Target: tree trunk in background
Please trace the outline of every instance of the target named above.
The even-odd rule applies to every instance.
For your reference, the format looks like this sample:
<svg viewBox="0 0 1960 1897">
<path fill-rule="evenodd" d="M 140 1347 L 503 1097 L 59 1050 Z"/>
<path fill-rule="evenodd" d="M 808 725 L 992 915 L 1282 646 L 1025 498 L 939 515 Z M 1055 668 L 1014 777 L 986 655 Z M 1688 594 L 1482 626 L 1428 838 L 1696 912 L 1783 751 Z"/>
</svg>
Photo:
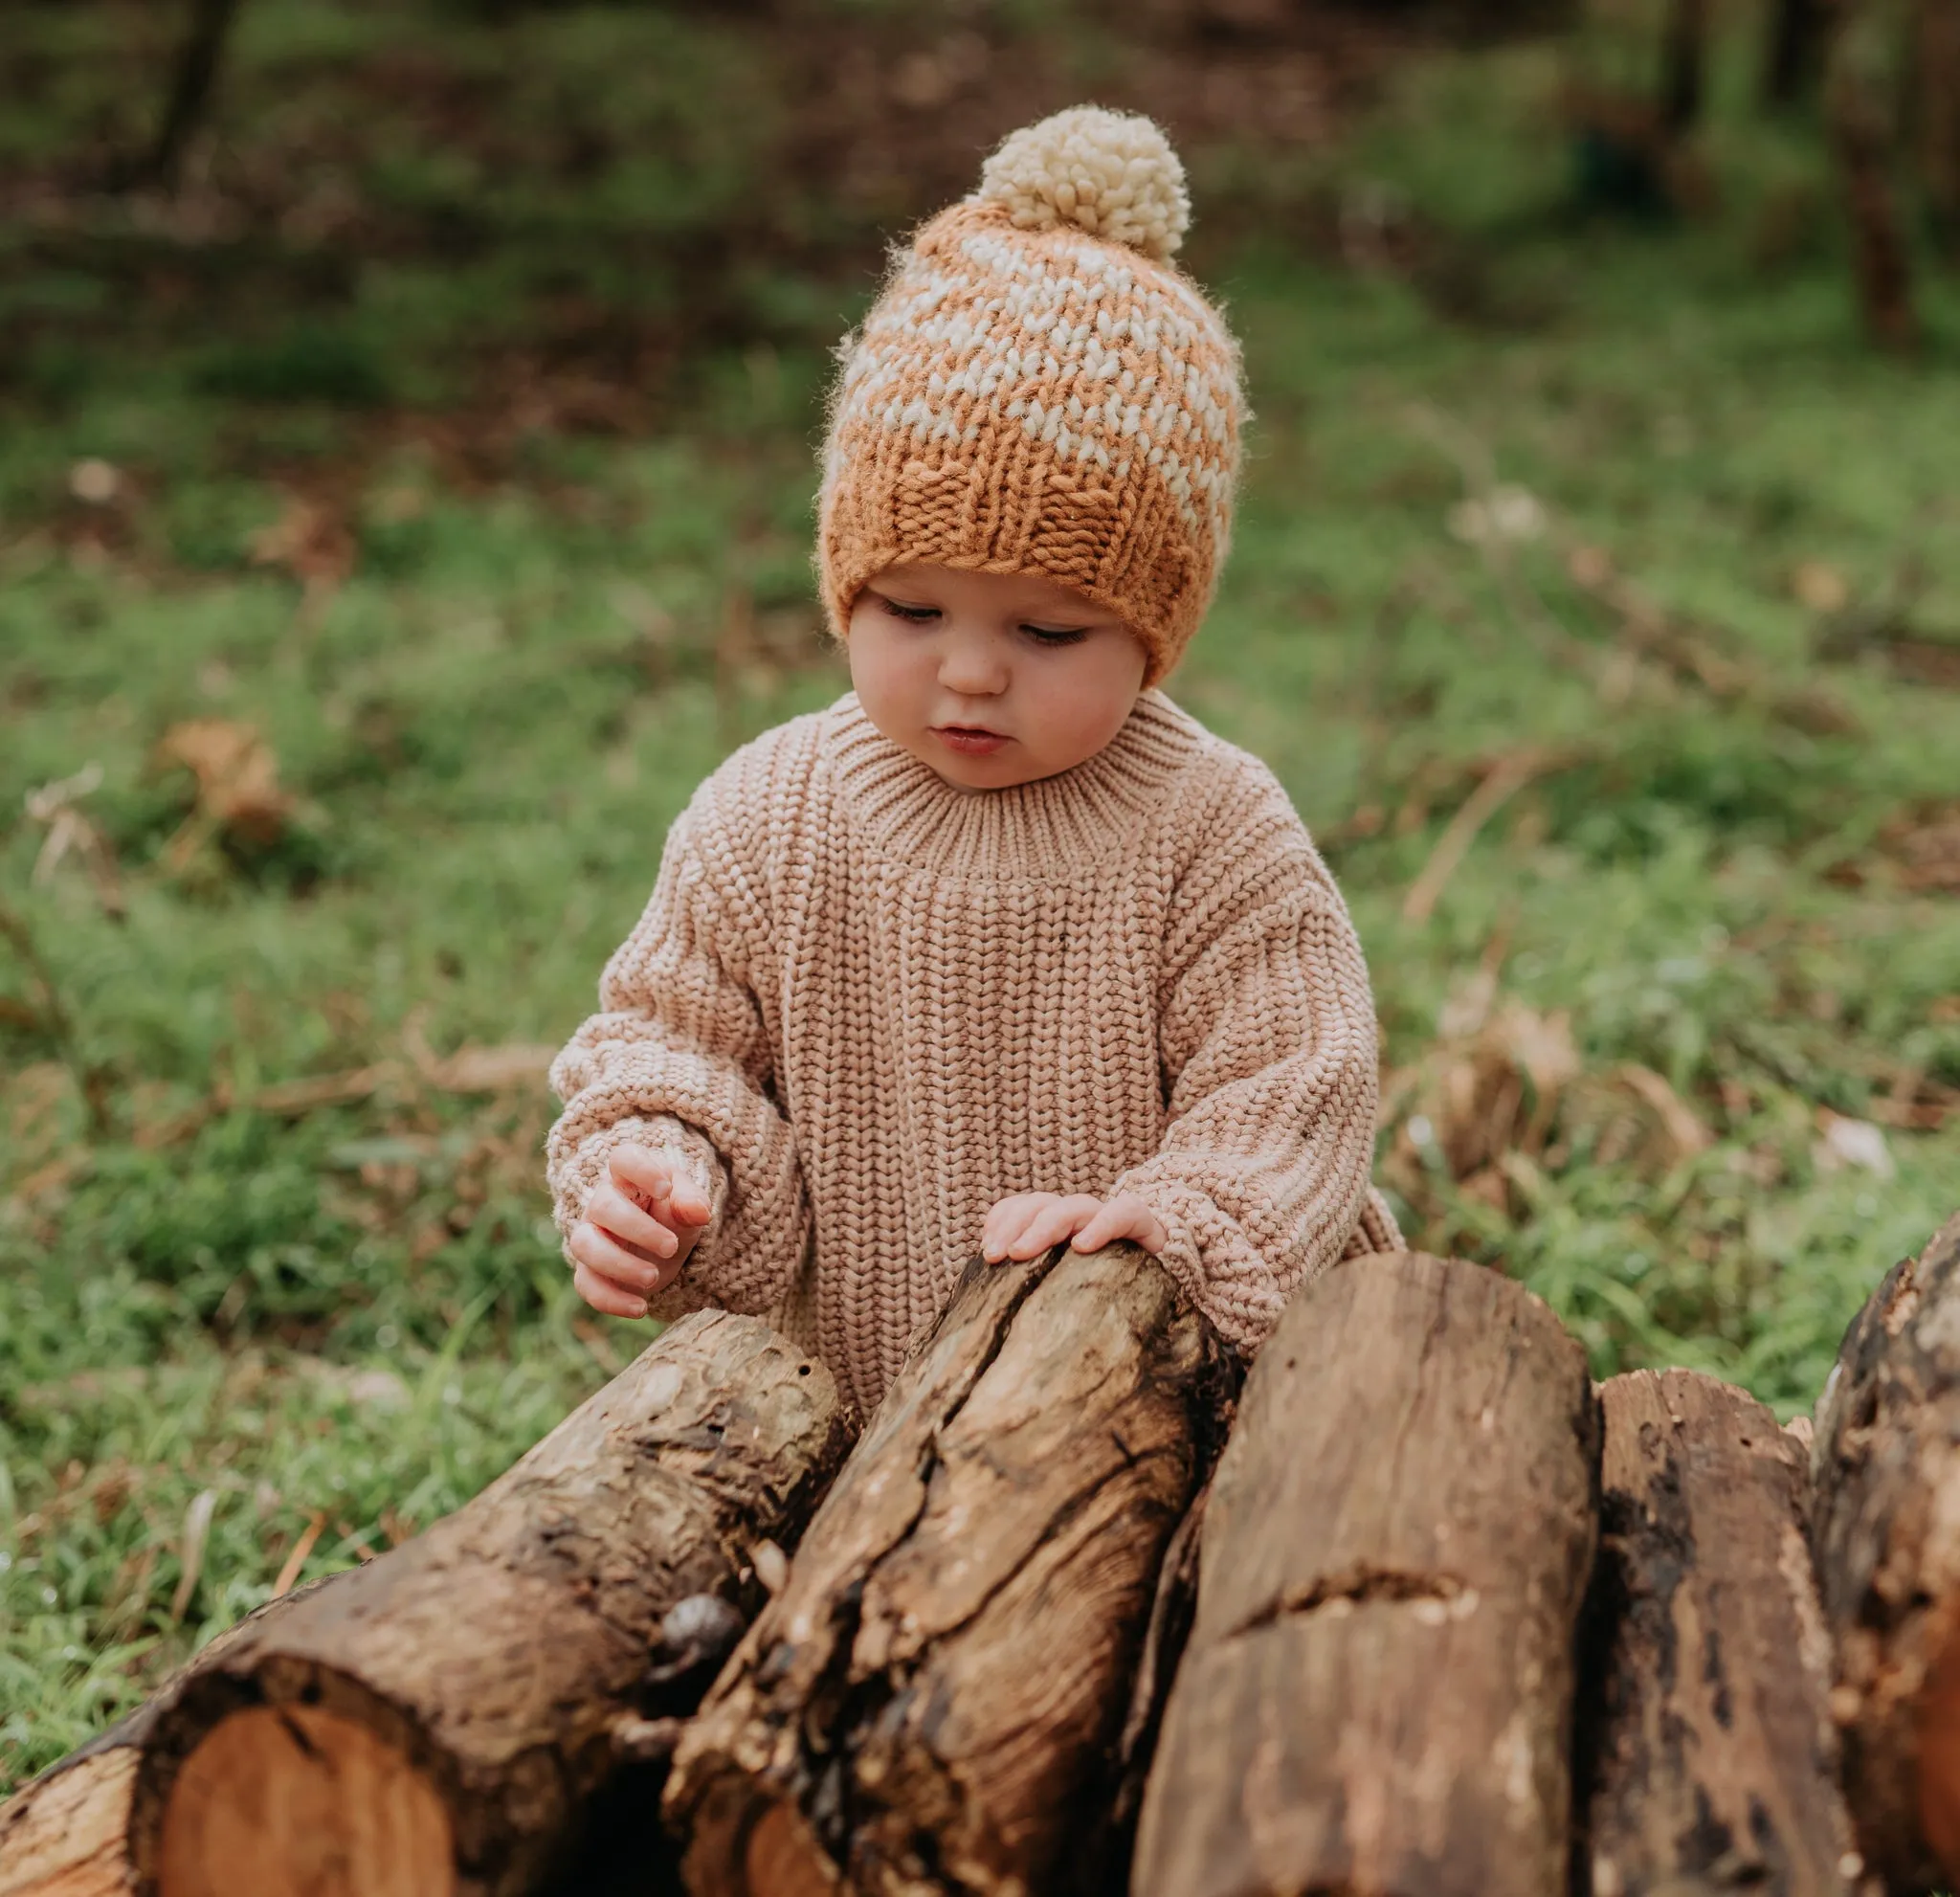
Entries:
<svg viewBox="0 0 1960 1897">
<path fill-rule="evenodd" d="M 1949 259 L 1960 263 L 1960 7 L 1951 0 L 1921 0 L 1917 10 L 1915 59 L 1918 85 L 1916 136 L 1928 210 L 1941 249 Z"/>
<path fill-rule="evenodd" d="M 175 187 L 186 148 L 206 116 L 233 27 L 239 10 L 240 0 L 193 0 L 191 22 L 173 71 L 171 87 L 153 145 L 126 182 L 141 186 Z"/>
<path fill-rule="evenodd" d="M 1815 95 L 1823 71 L 1831 0 L 1770 0 L 1770 34 L 1762 79 L 1764 103 L 1780 110 L 1810 101 Z"/>
<path fill-rule="evenodd" d="M 1960 1541 L 1951 1525 L 1960 1521 L 1960 1216 L 1936 1234 L 1920 1258 L 1895 1266 L 1852 1324 L 1817 1408 L 1812 1535 L 1825 1617 L 1837 1644 L 1832 1711 L 1843 1734 L 1845 1787 L 1861 1851 L 1892 1889 L 1932 1888 L 1960 1875 Z"/>
<path fill-rule="evenodd" d="M 626 1774 L 641 1771 L 639 1825 L 652 1842 L 671 1716 L 690 1710 L 759 1593 L 749 1564 L 758 1540 L 791 1540 L 848 1448 L 849 1421 L 829 1373 L 753 1318 L 701 1312 L 682 1321 L 463 1509 L 365 1567 L 271 1603 L 208 1646 L 157 1699 L 30 1787 L 0 1814 L 0 1897 L 97 1897 L 141 1887 L 178 1897 L 428 1897 L 527 1891 L 576 1839 L 589 1800 Z"/>
<path fill-rule="evenodd" d="M 681 1738 L 665 1805 L 685 1837 L 689 1888 L 726 1897 L 850 1890 L 859 1897 L 1073 1891 L 1106 1887 L 1124 1737 L 1147 1730 L 1130 1704 L 1165 1553 L 1221 1438 L 1234 1366 L 1153 1259 L 1122 1243 L 1088 1256 L 1058 1250 L 1023 1265 L 971 1266 L 945 1316 L 901 1373 L 807 1534 L 785 1589 L 765 1610 Z"/>
<path fill-rule="evenodd" d="M 1669 0 L 1663 41 L 1660 126 L 1668 138 L 1680 138 L 1699 124 L 1704 101 L 1708 47 L 1709 0 Z"/>
<path fill-rule="evenodd" d="M 1877 77 L 1861 7 L 1847 2 L 1839 7 L 1838 24 L 1833 35 L 1826 92 L 1830 133 L 1839 167 L 1853 240 L 1857 290 L 1866 331 L 1881 346 L 1903 353 L 1916 346 L 1920 332 L 1912 298 L 1910 257 L 1892 176 L 1895 140 L 1883 86 Z"/>
<path fill-rule="evenodd" d="M 1422 1893 L 1422 1897 L 1566 1897 L 1576 1632 L 1594 1545 L 1600 1421 L 1583 1350 L 1539 1300 L 1491 1270 L 1417 1254 L 1343 1264 L 1295 1300 L 1256 1363 L 1206 1506 L 1195 1624 L 1168 1706 L 1144 1801 L 1131 1885 L 1132 1897 L 1299 1897 L 1299 1893 Z"/>
<path fill-rule="evenodd" d="M 1579 1722 L 1584 1835 L 1579 1887 L 1597 1897 L 1661 1897 L 1661 1893 L 1745 1886 L 1787 1897 L 1844 1897 L 1859 1873 L 1849 1818 L 1835 1777 L 1837 1744 L 1829 1714 L 1830 1657 L 1805 1535 L 1808 1459 L 1767 1409 L 1741 1390 L 1688 1371 L 1621 1374 L 1600 1388 L 1605 1423 L 1600 1547 L 1590 1611 L 1596 1645 Z"/>
</svg>

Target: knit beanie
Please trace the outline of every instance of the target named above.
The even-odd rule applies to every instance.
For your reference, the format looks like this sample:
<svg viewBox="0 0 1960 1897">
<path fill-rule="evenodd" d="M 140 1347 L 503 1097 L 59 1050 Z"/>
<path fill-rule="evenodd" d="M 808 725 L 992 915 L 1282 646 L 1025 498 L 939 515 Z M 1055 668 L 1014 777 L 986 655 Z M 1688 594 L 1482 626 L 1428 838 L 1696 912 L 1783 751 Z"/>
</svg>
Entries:
<svg viewBox="0 0 1960 1897">
<path fill-rule="evenodd" d="M 977 191 L 927 222 L 902 252 L 862 328 L 843 341 L 824 460 L 817 560 L 827 614 L 839 639 L 865 581 L 897 561 L 1041 577 L 1071 588 L 1122 617 L 1148 651 L 1146 688 L 1169 673 L 1205 614 L 1228 544 L 1243 416 L 1236 346 L 1219 313 L 1171 261 L 1190 218 L 1183 169 L 1163 133 L 1149 119 L 1086 106 L 1064 111 L 1010 136 L 985 164 Z"/>
</svg>

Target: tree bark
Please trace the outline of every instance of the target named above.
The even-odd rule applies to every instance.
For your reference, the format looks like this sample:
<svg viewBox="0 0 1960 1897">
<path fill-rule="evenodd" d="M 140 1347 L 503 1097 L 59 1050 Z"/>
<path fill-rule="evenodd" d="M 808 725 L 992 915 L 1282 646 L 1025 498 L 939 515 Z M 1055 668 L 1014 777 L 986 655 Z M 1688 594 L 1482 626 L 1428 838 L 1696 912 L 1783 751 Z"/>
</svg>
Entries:
<svg viewBox="0 0 1960 1897">
<path fill-rule="evenodd" d="M 1843 1737 L 1845 1788 L 1863 1856 L 1895 1890 L 1925 1889 L 1960 1876 L 1960 1216 L 1939 1231 L 1920 1257 L 1896 1265 L 1851 1325 L 1816 1412 L 1812 1534 L 1824 1612 L 1838 1649 L 1831 1707 Z"/>
<path fill-rule="evenodd" d="M 1709 20 L 1709 0 L 1669 0 L 1663 40 L 1662 75 L 1659 121 L 1665 136 L 1677 140 L 1695 128 L 1702 116 L 1705 94 Z"/>
<path fill-rule="evenodd" d="M 126 181 L 132 184 L 174 188 L 186 149 L 207 112 L 239 7 L 239 0 L 194 0 L 190 23 L 172 72 L 171 87 L 151 146 Z"/>
<path fill-rule="evenodd" d="M 1587 1821 L 1579 1887 L 1597 1897 L 1649 1897 L 1746 1886 L 1767 1897 L 1848 1897 L 1862 1870 L 1836 1774 L 1838 1749 L 1828 1707 L 1831 1660 L 1805 1534 L 1808 1473 L 1805 1452 L 1763 1406 L 1739 1389 L 1688 1371 L 1616 1375 L 1600 1389 L 1605 1424 L 1600 1548 L 1590 1612 L 1595 1640 L 1579 1713 Z"/>
<path fill-rule="evenodd" d="M 1919 0 L 1916 27 L 1918 93 L 1915 128 L 1927 206 L 1937 241 L 1948 258 L 1960 263 L 1960 9 L 1949 0 Z"/>
<path fill-rule="evenodd" d="M 408 1897 L 411 1892 L 474 1897 L 526 1890 L 577 1842 L 582 1813 L 603 1789 L 640 1770 L 642 1822 L 650 1838 L 674 1717 L 689 1710 L 761 1595 L 750 1557 L 757 1542 L 792 1538 L 848 1447 L 849 1418 L 828 1372 L 754 1319 L 706 1311 L 685 1319 L 463 1509 L 368 1565 L 271 1603 L 209 1645 L 154 1701 L 32 1785 L 0 1814 L 0 1893 L 10 1897 L 100 1897 L 126 1890 L 167 1897 Z"/>
<path fill-rule="evenodd" d="M 1124 1732 L 1141 1730 L 1129 1697 L 1166 1550 L 1221 1438 L 1233 1364 L 1154 1260 L 1125 1243 L 1085 1257 L 1059 1249 L 1024 1265 L 971 1266 L 947 1313 L 906 1365 L 810 1529 L 785 1590 L 766 1608 L 683 1736 L 667 1795 L 668 1818 L 686 1838 L 689 1888 L 729 1897 L 849 1890 L 864 1897 L 1061 1893 L 1106 1886 Z"/>
<path fill-rule="evenodd" d="M 1762 78 L 1763 102 L 1773 108 L 1788 108 L 1814 99 L 1822 71 L 1830 0 L 1773 0 L 1771 18 L 1771 36 Z"/>
<path fill-rule="evenodd" d="M 1541 1301 L 1493 1272 L 1459 1261 L 1402 1254 L 1344 1264 L 1295 1300 L 1255 1366 L 1207 1504 L 1195 1623 L 1170 1698 L 1144 1800 L 1131 1888 L 1134 1897 L 1566 1897 L 1575 1638 L 1595 1536 L 1601 1423 L 1583 1352 Z"/>
<path fill-rule="evenodd" d="M 1921 333 L 1913 299 L 1911 259 L 1893 178 L 1893 134 L 1882 91 L 1870 67 L 1870 49 L 1863 41 L 1859 7 L 1843 0 L 1831 46 L 1827 101 L 1830 133 L 1841 179 L 1852 238 L 1856 288 L 1866 332 L 1880 346 L 1902 353 L 1915 348 Z"/>
</svg>

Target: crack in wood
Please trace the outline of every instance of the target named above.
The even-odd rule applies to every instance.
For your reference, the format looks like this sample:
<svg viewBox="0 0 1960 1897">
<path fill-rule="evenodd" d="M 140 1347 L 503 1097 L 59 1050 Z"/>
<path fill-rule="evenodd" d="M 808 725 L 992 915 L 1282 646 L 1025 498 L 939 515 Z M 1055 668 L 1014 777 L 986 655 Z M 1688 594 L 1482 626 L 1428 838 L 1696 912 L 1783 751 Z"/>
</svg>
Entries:
<svg viewBox="0 0 1960 1897">
<path fill-rule="evenodd" d="M 1319 1578 L 1303 1590 L 1289 1590 L 1219 1635 L 1220 1641 L 1239 1639 L 1285 1619 L 1304 1618 L 1334 1606 L 1351 1607 L 1381 1602 L 1401 1604 L 1433 1603 L 1454 1618 L 1475 1610 L 1478 1594 L 1456 1575 L 1364 1565 Z"/>
</svg>

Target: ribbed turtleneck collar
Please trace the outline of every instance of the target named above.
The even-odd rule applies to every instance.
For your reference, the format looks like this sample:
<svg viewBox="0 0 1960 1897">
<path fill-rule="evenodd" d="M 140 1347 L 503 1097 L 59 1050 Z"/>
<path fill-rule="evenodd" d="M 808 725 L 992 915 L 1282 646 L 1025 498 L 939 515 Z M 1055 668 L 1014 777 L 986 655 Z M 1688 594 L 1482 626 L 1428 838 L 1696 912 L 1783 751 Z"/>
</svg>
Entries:
<svg viewBox="0 0 1960 1897">
<path fill-rule="evenodd" d="M 1157 689 L 1141 693 L 1128 719 L 1108 745 L 1081 764 L 1050 777 L 1001 790 L 968 792 L 951 787 L 930 767 L 877 730 L 854 691 L 841 697 L 826 714 L 823 751 L 836 774 L 843 804 L 883 854 L 936 873 L 987 880 L 1067 882 L 1109 860 L 1162 804 L 1167 790 L 1206 741 L 1204 727 Z"/>
</svg>

